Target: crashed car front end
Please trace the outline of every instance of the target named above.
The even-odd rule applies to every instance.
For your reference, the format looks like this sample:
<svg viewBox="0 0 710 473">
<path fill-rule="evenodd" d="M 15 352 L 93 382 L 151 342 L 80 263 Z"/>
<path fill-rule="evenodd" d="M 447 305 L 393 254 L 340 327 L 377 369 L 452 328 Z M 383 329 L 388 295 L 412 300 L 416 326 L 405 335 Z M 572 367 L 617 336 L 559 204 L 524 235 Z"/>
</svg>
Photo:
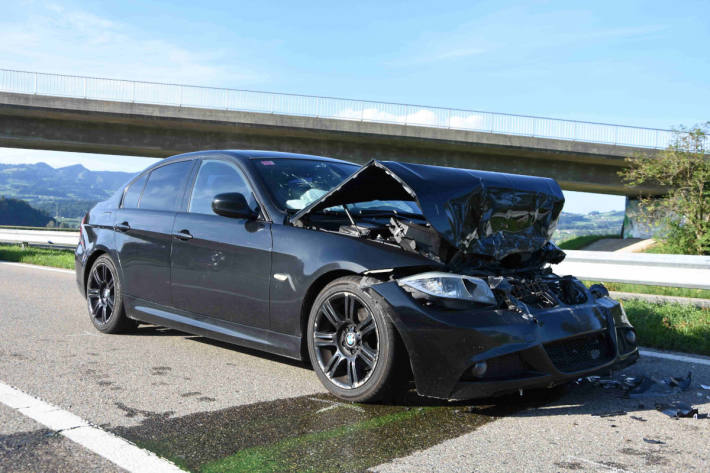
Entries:
<svg viewBox="0 0 710 473">
<path fill-rule="evenodd" d="M 371 161 L 335 188 L 294 215 L 290 221 L 293 225 L 365 239 L 423 255 L 432 262 L 432 271 L 393 268 L 363 277 L 363 287 L 387 309 L 407 348 L 418 393 L 426 396 L 453 399 L 484 397 L 535 387 L 551 387 L 600 370 L 631 364 L 639 357 L 635 333 L 620 303 L 611 299 L 602 285 L 587 288 L 573 276 L 556 276 L 549 265 L 562 262 L 565 254 L 550 241 L 565 199 L 553 179 L 392 162 Z M 395 202 L 399 201 L 415 203 L 422 213 L 372 211 L 357 205 L 364 202 Z M 347 216 L 348 222 L 334 224 L 328 210 L 338 209 Z"/>
<path fill-rule="evenodd" d="M 566 299 L 553 303 L 546 298 L 555 294 L 552 290 L 539 297 L 539 303 L 519 303 L 510 307 L 470 308 L 449 309 L 415 297 L 396 280 L 373 284 L 368 288 L 390 311 L 408 349 L 417 389 L 420 394 L 438 398 L 461 399 L 491 396 L 534 387 L 551 387 L 599 370 L 633 363 L 638 357 L 635 334 L 621 305 L 600 291 L 591 292 L 574 278 L 561 279 L 576 287 L 575 299 Z M 547 283 L 515 281 L 521 284 L 547 285 Z M 551 279 L 551 286 L 557 286 L 559 280 Z"/>
</svg>

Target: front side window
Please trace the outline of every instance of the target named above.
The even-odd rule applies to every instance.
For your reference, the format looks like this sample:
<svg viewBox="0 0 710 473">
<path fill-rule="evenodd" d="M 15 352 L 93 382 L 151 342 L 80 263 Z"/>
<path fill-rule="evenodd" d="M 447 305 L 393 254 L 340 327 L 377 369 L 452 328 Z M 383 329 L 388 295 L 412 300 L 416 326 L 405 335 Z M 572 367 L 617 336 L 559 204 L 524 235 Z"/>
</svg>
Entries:
<svg viewBox="0 0 710 473">
<path fill-rule="evenodd" d="M 225 161 L 217 160 L 203 160 L 195 183 L 190 201 L 189 212 L 202 214 L 215 215 L 212 209 L 212 201 L 216 195 L 224 193 L 241 193 L 245 197 L 250 208 L 256 210 L 258 206 L 251 190 L 240 170 L 233 164 Z"/>
<path fill-rule="evenodd" d="M 172 211 L 177 210 L 178 206 L 183 195 L 184 185 L 193 163 L 192 161 L 182 161 L 175 163 L 165 165 L 155 169 L 150 174 L 139 204 L 140 209 Z"/>
<path fill-rule="evenodd" d="M 124 195 L 123 203 L 122 208 L 138 208 L 139 200 L 147 179 L 147 173 L 138 178 L 129 186 Z"/>
</svg>

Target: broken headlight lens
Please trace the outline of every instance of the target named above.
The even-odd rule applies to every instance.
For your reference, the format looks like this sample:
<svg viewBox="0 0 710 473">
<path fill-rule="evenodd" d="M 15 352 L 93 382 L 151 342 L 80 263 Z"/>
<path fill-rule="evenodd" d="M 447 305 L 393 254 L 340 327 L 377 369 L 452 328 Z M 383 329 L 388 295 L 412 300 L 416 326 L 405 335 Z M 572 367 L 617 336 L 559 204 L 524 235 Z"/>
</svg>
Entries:
<svg viewBox="0 0 710 473">
<path fill-rule="evenodd" d="M 487 305 L 496 304 L 496 299 L 487 282 L 479 278 L 442 272 L 427 272 L 399 279 L 398 284 L 416 295 L 429 299 L 438 299 L 476 302 Z"/>
</svg>

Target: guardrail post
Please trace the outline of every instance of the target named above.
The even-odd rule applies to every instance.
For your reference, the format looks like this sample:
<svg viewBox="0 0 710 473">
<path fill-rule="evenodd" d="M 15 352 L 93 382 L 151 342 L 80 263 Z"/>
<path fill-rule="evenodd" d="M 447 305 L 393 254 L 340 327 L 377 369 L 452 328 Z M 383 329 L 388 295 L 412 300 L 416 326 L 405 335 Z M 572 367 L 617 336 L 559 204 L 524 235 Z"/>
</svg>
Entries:
<svg viewBox="0 0 710 473">
<path fill-rule="evenodd" d="M 183 97 L 183 88 L 182 84 L 179 88 L 179 107 L 182 107 Z"/>
<path fill-rule="evenodd" d="M 83 98 L 86 99 L 87 97 L 87 79 L 85 76 L 83 79 Z"/>
<path fill-rule="evenodd" d="M 34 95 L 36 95 L 38 90 L 38 75 L 35 71 L 34 76 Z"/>
<path fill-rule="evenodd" d="M 134 103 L 135 103 L 135 98 L 136 82 L 134 81 L 132 81 L 132 97 L 131 102 Z"/>
</svg>

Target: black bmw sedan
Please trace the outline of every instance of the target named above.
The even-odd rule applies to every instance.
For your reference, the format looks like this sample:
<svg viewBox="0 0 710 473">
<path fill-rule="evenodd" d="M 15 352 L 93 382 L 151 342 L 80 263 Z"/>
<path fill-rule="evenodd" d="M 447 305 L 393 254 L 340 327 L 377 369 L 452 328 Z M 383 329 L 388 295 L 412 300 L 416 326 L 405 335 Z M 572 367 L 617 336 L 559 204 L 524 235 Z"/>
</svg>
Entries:
<svg viewBox="0 0 710 473">
<path fill-rule="evenodd" d="M 168 158 L 148 168 L 85 216 L 76 255 L 76 279 L 94 325 L 101 332 L 112 333 L 135 329 L 139 323 L 150 323 L 311 362 L 317 376 L 334 395 L 349 401 L 380 401 L 393 397 L 413 380 L 420 395 L 452 399 L 490 396 L 529 388 L 554 386 L 596 371 L 631 364 L 638 358 L 636 335 L 622 308 L 600 284 L 587 288 L 576 277 L 555 275 L 549 265 L 562 261 L 565 254 L 550 241 L 565 199 L 553 179 L 375 160 L 363 166 L 329 158 L 273 152 L 228 150 L 190 153 Z"/>
</svg>

